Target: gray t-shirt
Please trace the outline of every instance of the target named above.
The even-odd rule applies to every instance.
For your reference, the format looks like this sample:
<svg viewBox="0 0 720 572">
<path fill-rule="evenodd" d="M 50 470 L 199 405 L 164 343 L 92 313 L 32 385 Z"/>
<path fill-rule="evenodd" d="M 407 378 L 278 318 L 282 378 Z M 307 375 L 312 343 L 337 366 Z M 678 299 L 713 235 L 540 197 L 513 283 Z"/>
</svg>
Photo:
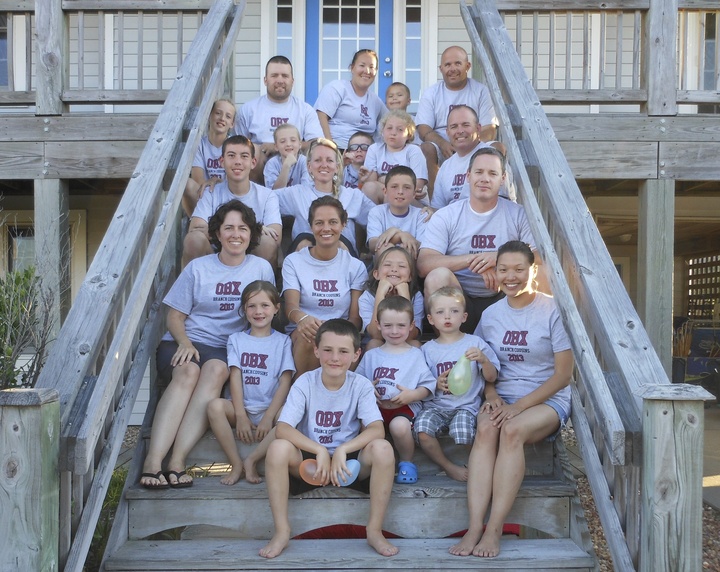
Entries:
<svg viewBox="0 0 720 572">
<path fill-rule="evenodd" d="M 394 152 L 388 149 L 386 143 L 374 143 L 369 148 L 363 165 L 371 171 L 377 172 L 379 176 L 386 175 L 393 167 L 401 165 L 411 168 L 418 179 L 428 180 L 427 163 L 422 152 L 417 145 L 407 144 L 402 150 Z"/>
<path fill-rule="evenodd" d="M 411 390 L 421 387 L 428 388 L 431 397 L 435 392 L 437 380 L 427 367 L 423 354 L 419 348 L 413 347 L 408 348 L 405 352 L 397 354 L 387 352 L 382 347 L 369 350 L 364 355 L 356 371 L 359 374 L 373 381 L 377 381 L 375 387 L 382 400 L 390 400 L 399 394 L 398 385 Z M 409 406 L 416 416 L 422 408 L 422 402 L 411 402 Z"/>
<path fill-rule="evenodd" d="M 297 161 L 290 169 L 288 176 L 287 187 L 298 184 L 309 185 L 313 184 L 307 169 L 307 159 L 302 153 L 297 157 Z M 272 189 L 282 169 L 283 158 L 279 154 L 273 156 L 267 161 L 263 171 L 265 183 L 267 187 Z"/>
<path fill-rule="evenodd" d="M 455 202 L 437 211 L 428 222 L 421 248 L 428 248 L 445 255 L 462 255 L 486 252 L 496 252 L 501 245 L 510 240 L 521 240 L 534 248 L 534 240 L 523 207 L 508 200 L 499 198 L 495 209 L 485 213 L 478 213 L 472 210 L 468 199 Z M 492 297 L 498 293 L 485 287 L 484 278 L 465 268 L 454 273 L 464 291 L 469 295 L 475 297 Z"/>
<path fill-rule="evenodd" d="M 330 82 L 323 87 L 319 94 L 314 107 L 318 111 L 325 113 L 329 118 L 329 126 L 332 138 L 340 149 L 347 149 L 349 138 L 358 130 L 374 136 L 380 118 L 388 112 L 387 108 L 371 88 L 362 97 L 356 94 L 349 80 L 339 79 Z"/>
<path fill-rule="evenodd" d="M 285 371 L 296 372 L 292 354 L 292 348 L 289 336 L 273 330 L 270 336 L 262 337 L 251 336 L 249 332 L 236 332 L 229 337 L 227 346 L 228 366 L 238 367 L 242 373 L 244 407 L 249 414 L 262 414 L 267 410 L 279 386 L 279 378 Z"/>
<path fill-rule="evenodd" d="M 327 448 L 331 456 L 337 447 L 351 440 L 360 433 L 362 426 L 366 427 L 371 423 L 382 420 L 375 398 L 373 385 L 368 379 L 350 371 L 347 372 L 345 381 L 341 388 L 335 391 L 330 391 L 323 385 L 321 377 L 322 367 L 303 374 L 296 380 L 291 388 L 285 405 L 277 422 L 282 422 L 296 428 L 307 437 Z"/>
<path fill-rule="evenodd" d="M 351 290 L 361 291 L 367 278 L 367 270 L 361 261 L 353 257 L 345 249 L 338 249 L 337 255 L 329 261 L 319 260 L 311 256 L 309 249 L 304 247 L 301 251 L 289 254 L 284 260 L 282 269 L 283 285 L 283 294 L 290 289 L 300 292 L 300 310 L 324 321 L 333 318 L 348 318 L 351 304 Z M 296 324 L 289 323 L 285 331 L 295 330 Z"/>
<path fill-rule="evenodd" d="M 237 195 L 231 192 L 226 181 L 222 181 L 217 184 L 212 192 L 206 190 L 198 202 L 192 216 L 199 218 L 207 222 L 216 211 L 218 207 L 234 199 L 240 200 L 244 204 L 253 209 L 258 223 L 265 226 L 273 224 L 282 224 L 277 194 L 274 190 L 266 188 L 251 181 L 249 191 L 244 195 Z"/>
<path fill-rule="evenodd" d="M 476 335 L 465 334 L 459 341 L 449 344 L 441 344 L 434 340 L 425 343 L 421 348 L 427 365 L 432 373 L 436 378 L 446 371 L 451 369 L 462 355 L 471 347 L 478 347 L 496 368 L 500 369 L 500 363 L 495 353 L 485 341 Z M 485 383 L 481 368 L 477 361 L 471 361 L 472 384 L 469 390 L 464 394 L 457 396 L 448 391 L 436 390 L 433 398 L 423 403 L 424 408 L 433 409 L 451 410 L 466 409 L 476 416 L 479 411 Z"/>
<path fill-rule="evenodd" d="M 229 335 L 247 328 L 247 321 L 241 307 L 241 295 L 246 285 L 255 280 L 267 280 L 274 284 L 274 273 L 269 263 L 265 260 L 252 255 L 246 255 L 245 259 L 239 266 L 227 266 L 220 261 L 216 253 L 192 260 L 178 277 L 163 301 L 164 304 L 186 315 L 185 326 L 186 333 L 190 341 L 216 347 L 226 348 Z M 168 331 L 162 340 L 174 340 Z"/>
<path fill-rule="evenodd" d="M 424 124 L 429 126 L 444 138 L 449 140 L 446 132 L 448 115 L 453 107 L 463 104 L 468 106 L 475 110 L 479 119 L 480 126 L 492 125 L 498 125 L 498 120 L 496 116 L 489 90 L 485 85 L 469 77 L 464 88 L 456 91 L 448 89 L 442 79 L 424 90 L 418 104 L 418 110 L 415 120 L 416 125 Z"/>
<path fill-rule="evenodd" d="M 513 402 L 530 393 L 553 375 L 555 369 L 554 354 L 571 348 L 570 341 L 564 328 L 560 314 L 553 298 L 538 291 L 533 302 L 524 308 L 516 309 L 510 307 L 506 299 L 499 300 L 484 311 L 475 333 L 481 335 L 493 349 L 501 361 L 501 366 L 496 384 L 497 393 L 504 399 Z M 568 410 L 570 406 L 570 386 L 559 391 L 554 397 L 565 402 Z"/>
<path fill-rule="evenodd" d="M 272 100 L 265 94 L 242 105 L 237 115 L 235 125 L 235 133 L 245 135 L 255 144 L 274 142 L 274 132 L 279 125 L 289 123 L 297 128 L 302 140 L 306 141 L 324 136 L 316 113 L 312 106 L 303 101 L 295 95 L 291 95 L 286 102 L 279 103 Z"/>
<path fill-rule="evenodd" d="M 221 179 L 225 179 L 225 172 L 223 167 L 220 162 L 222 155 L 222 147 L 215 147 L 209 140 L 208 135 L 202 137 L 193 161 L 192 167 L 201 167 L 204 171 L 205 180 L 213 177 Z"/>
<path fill-rule="evenodd" d="M 426 219 L 427 215 L 419 208 L 409 204 L 407 215 L 397 216 L 392 213 L 388 204 L 382 204 L 373 207 L 368 214 L 367 231 L 368 243 L 371 238 L 377 238 L 384 232 L 390 228 L 395 227 L 402 231 L 407 232 L 422 243 L 427 225 Z"/>
</svg>

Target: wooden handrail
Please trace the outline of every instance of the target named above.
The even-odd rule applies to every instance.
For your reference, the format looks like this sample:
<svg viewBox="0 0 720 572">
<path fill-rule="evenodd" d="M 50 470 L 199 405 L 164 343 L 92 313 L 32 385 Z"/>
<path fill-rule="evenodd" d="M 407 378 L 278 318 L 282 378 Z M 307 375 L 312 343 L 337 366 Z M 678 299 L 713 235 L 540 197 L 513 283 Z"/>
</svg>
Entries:
<svg viewBox="0 0 720 572">
<path fill-rule="evenodd" d="M 472 41 L 474 54 L 479 58 L 501 123 L 502 140 L 508 147 L 521 198 L 541 254 L 551 270 L 550 280 L 576 355 L 580 376 L 578 387 L 586 396 L 574 391 L 574 422 L 587 466 L 602 467 L 599 475 L 594 474 L 591 483 L 615 563 L 621 569 L 657 570 L 686 565 L 699 568 L 701 553 L 697 540 L 701 514 L 700 473 L 683 459 L 701 454 L 702 400 L 712 397 L 701 388 L 693 386 L 671 386 L 589 212 L 542 106 L 527 76 L 493 0 L 476 0 L 472 8 L 462 1 L 459 6 Z M 614 454 L 609 427 L 616 426 L 620 418 L 625 431 L 625 457 L 622 461 Z M 676 512 L 672 512 L 662 491 L 671 488 Z M 527 180 L 526 165 L 534 175 L 535 193 Z M 600 366 L 608 373 L 609 385 L 601 379 Z M 662 450 L 672 451 L 672 457 L 660 459 Z M 604 446 L 597 449 L 599 432 Z M 668 536 L 681 530 L 676 539 Z"/>
<path fill-rule="evenodd" d="M 196 148 L 205 129 L 213 102 L 223 94 L 225 76 L 240 28 L 245 1 L 217 0 L 203 21 L 201 30 L 196 36 L 170 90 L 133 175 L 39 378 L 37 388 L 56 388 L 60 397 L 60 454 L 58 460 L 60 475 L 60 561 L 65 570 L 81 570 L 145 368 L 165 326 L 159 303 L 172 276 L 177 253 L 172 239 L 177 232 L 179 207 Z"/>
</svg>

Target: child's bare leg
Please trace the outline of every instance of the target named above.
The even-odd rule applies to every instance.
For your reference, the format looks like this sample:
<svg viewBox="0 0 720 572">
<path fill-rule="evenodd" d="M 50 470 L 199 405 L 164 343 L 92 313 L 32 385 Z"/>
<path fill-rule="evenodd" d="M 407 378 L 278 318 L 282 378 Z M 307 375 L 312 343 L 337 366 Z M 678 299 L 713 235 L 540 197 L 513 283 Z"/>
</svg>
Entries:
<svg viewBox="0 0 720 572">
<path fill-rule="evenodd" d="M 489 413 L 481 413 L 478 417 L 478 423 L 476 437 L 468 460 L 468 498 L 469 520 L 468 530 L 459 543 L 452 546 L 448 551 L 452 554 L 462 556 L 470 555 L 482 536 L 484 519 L 490 502 L 492 493 L 494 468 L 498 450 L 499 429 L 493 425 Z"/>
<path fill-rule="evenodd" d="M 220 483 L 226 485 L 233 485 L 242 477 L 243 471 L 243 462 L 238 452 L 237 445 L 235 439 L 235 434 L 233 430 L 236 420 L 234 409 L 232 402 L 223 398 L 216 398 L 209 402 L 207 410 L 209 423 L 212 430 L 218 442 L 226 455 L 231 466 L 231 471 L 220 479 Z"/>
<path fill-rule="evenodd" d="M 270 444 L 275 438 L 275 430 L 274 426 L 263 439 L 244 461 L 245 477 L 247 481 L 253 484 L 258 484 L 263 481 L 257 471 L 257 463 L 266 456 Z"/>
<path fill-rule="evenodd" d="M 426 454 L 431 460 L 442 468 L 450 478 L 459 481 L 464 482 L 468 480 L 468 469 L 455 464 L 446 457 L 437 438 L 421 431 L 418 435 L 418 439 L 421 447 Z"/>
<path fill-rule="evenodd" d="M 358 457 L 363 467 L 358 478 L 366 478 L 368 473 L 370 474 L 370 512 L 366 530 L 367 542 L 377 553 L 383 556 L 393 556 L 398 553 L 398 548 L 389 542 L 382 534 L 382 526 L 392 490 L 395 469 L 394 462 L 394 455 L 391 444 L 383 439 L 377 439 L 370 442 L 362 451 Z"/>
<path fill-rule="evenodd" d="M 269 446 L 266 458 L 266 478 L 269 501 L 273 518 L 275 531 L 270 541 L 259 551 L 259 555 L 266 558 L 273 558 L 282 553 L 289 543 L 291 531 L 288 515 L 289 473 L 291 466 L 297 473 L 297 468 L 302 460 L 302 456 L 299 450 L 289 441 L 281 439 L 275 439 Z"/>
<path fill-rule="evenodd" d="M 399 416 L 392 419 L 389 425 L 389 430 L 398 453 L 400 462 L 412 462 L 415 449 L 415 445 L 411 429 L 412 428 L 410 420 L 403 416 Z"/>
</svg>

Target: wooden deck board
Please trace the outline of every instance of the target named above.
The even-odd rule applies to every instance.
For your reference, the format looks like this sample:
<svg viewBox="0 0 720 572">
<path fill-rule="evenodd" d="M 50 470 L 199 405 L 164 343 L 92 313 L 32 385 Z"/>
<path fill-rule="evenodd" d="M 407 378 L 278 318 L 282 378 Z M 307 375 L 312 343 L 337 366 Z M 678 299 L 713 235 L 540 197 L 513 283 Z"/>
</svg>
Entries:
<svg viewBox="0 0 720 572">
<path fill-rule="evenodd" d="M 278 558 L 267 560 L 255 555 L 264 544 L 263 540 L 250 540 L 136 541 L 125 544 L 106 564 L 106 569 L 117 571 L 144 570 L 392 570 L 412 570 L 416 572 L 435 570 L 512 570 L 531 569 L 537 572 L 563 570 L 589 570 L 592 566 L 592 559 L 571 541 L 562 539 L 524 540 L 509 539 L 501 541 L 501 554 L 495 559 L 451 556 L 447 550 L 455 541 L 451 539 L 423 540 L 394 540 L 401 552 L 393 558 L 384 558 L 378 555 L 361 539 L 347 540 L 295 540 Z"/>
</svg>

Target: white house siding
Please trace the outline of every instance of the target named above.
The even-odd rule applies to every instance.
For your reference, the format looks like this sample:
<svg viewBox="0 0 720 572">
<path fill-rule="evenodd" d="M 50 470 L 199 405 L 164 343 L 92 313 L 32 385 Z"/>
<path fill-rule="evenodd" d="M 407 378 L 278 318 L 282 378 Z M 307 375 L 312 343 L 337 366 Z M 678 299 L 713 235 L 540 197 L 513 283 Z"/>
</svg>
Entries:
<svg viewBox="0 0 720 572">
<path fill-rule="evenodd" d="M 243 19 L 242 25 L 236 45 L 234 60 L 235 101 L 240 104 L 255 98 L 261 93 L 262 81 L 265 63 L 261 57 L 261 33 L 260 16 L 261 8 L 259 0 L 247 2 Z"/>
<path fill-rule="evenodd" d="M 460 13 L 458 2 L 455 0 L 439 0 L 437 9 L 438 13 L 437 48 L 435 62 L 435 68 L 437 71 L 437 79 L 441 79 L 441 75 L 439 69 L 440 58 L 444 50 L 451 46 L 457 45 L 462 47 L 470 53 L 472 52 L 472 46 Z"/>
</svg>

